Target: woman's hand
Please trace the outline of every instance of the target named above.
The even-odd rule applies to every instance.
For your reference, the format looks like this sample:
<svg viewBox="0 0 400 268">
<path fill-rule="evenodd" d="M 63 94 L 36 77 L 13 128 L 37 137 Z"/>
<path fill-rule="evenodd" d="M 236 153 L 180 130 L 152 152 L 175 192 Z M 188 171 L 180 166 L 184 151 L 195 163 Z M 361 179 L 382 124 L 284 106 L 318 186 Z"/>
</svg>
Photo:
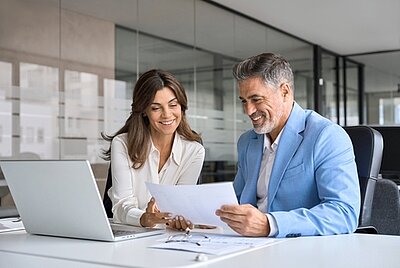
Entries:
<svg viewBox="0 0 400 268">
<path fill-rule="evenodd" d="M 141 216 L 140 220 L 140 224 L 145 227 L 153 227 L 157 224 L 167 224 L 170 220 L 170 213 L 166 213 L 160 212 L 156 205 L 155 199 L 152 197 L 148 203 L 147 205 L 146 212 Z"/>
<path fill-rule="evenodd" d="M 157 206 L 154 198 L 152 197 L 147 205 L 146 211 L 140 219 L 140 224 L 145 227 L 153 227 L 157 224 L 166 224 L 170 228 L 178 230 L 186 230 L 187 228 L 192 229 L 194 228 L 194 224 L 187 220 L 181 216 L 175 216 L 172 220 L 170 213 L 160 212 Z"/>
<path fill-rule="evenodd" d="M 194 228 L 194 224 L 188 220 L 187 220 L 182 216 L 175 216 L 174 218 L 169 220 L 166 224 L 169 228 L 180 230 L 186 230 L 187 228 L 192 229 Z"/>
</svg>

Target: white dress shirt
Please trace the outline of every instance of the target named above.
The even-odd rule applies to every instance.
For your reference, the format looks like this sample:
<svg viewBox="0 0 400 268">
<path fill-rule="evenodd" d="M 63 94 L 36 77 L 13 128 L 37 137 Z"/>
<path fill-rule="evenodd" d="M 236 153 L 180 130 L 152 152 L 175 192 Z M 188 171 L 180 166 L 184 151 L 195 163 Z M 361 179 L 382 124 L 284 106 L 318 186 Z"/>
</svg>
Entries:
<svg viewBox="0 0 400 268">
<path fill-rule="evenodd" d="M 148 158 L 144 165 L 139 169 L 133 169 L 131 160 L 128 155 L 128 150 L 126 144 L 126 133 L 118 135 L 114 138 L 111 144 L 111 158 L 112 186 L 109 190 L 108 193 L 113 205 L 112 210 L 115 222 L 141 226 L 140 219 L 146 208 L 151 197 L 146 187 L 145 182 L 161 184 L 196 184 L 201 171 L 205 155 L 204 147 L 200 143 L 193 141 L 188 141 L 176 133 L 173 144 L 171 154 L 159 173 L 158 171 L 160 154 L 152 142 Z"/>
<path fill-rule="evenodd" d="M 275 158 L 276 152 L 283 128 L 273 143 L 271 144 L 269 137 L 265 133 L 264 138 L 264 143 L 263 156 L 261 166 L 257 183 L 257 205 L 258 209 L 262 212 L 267 212 L 268 202 L 268 192 L 270 177 Z M 270 226 L 270 232 L 268 236 L 274 236 L 278 231 L 276 222 L 272 215 L 267 213 L 266 215 L 268 219 Z"/>
</svg>

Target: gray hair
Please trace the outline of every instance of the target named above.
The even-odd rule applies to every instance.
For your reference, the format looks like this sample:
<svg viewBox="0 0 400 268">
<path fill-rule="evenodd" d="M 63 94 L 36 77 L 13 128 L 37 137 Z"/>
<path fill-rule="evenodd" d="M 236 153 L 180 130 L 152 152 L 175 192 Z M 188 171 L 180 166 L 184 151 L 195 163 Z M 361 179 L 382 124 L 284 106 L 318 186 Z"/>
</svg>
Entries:
<svg viewBox="0 0 400 268">
<path fill-rule="evenodd" d="M 289 63 L 285 58 L 278 54 L 270 53 L 263 53 L 258 55 L 248 58 L 236 64 L 233 68 L 233 75 L 238 82 L 248 79 L 252 77 L 260 77 L 266 84 L 272 86 L 275 90 L 283 83 L 288 83 L 291 89 L 294 90 L 294 82 L 293 73 L 291 67 Z"/>
</svg>

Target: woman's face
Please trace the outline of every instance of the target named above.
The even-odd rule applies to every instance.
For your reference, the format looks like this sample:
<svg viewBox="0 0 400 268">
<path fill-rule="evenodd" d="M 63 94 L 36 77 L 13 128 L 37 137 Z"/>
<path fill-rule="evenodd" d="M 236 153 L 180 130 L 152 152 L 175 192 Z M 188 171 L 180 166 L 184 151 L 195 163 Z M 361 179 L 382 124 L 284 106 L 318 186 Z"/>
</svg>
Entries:
<svg viewBox="0 0 400 268">
<path fill-rule="evenodd" d="M 160 90 L 158 90 L 155 96 L 153 101 L 147 109 L 146 114 L 149 120 L 150 126 L 150 130 L 153 137 L 159 135 L 165 135 L 169 136 L 174 134 L 181 121 L 182 115 L 181 106 L 178 101 L 173 91 L 169 87 L 165 87 Z"/>
</svg>

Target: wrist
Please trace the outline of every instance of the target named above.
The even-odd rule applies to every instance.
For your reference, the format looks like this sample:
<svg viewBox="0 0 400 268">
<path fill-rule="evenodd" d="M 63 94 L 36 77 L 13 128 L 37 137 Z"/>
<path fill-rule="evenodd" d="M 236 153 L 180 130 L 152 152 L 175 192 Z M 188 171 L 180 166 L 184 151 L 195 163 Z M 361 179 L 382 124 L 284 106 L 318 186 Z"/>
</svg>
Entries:
<svg viewBox="0 0 400 268">
<path fill-rule="evenodd" d="M 143 227 L 147 227 L 147 218 L 146 220 L 147 216 L 146 213 L 143 213 L 141 217 L 140 218 L 140 225 Z"/>
<path fill-rule="evenodd" d="M 269 217 L 267 215 L 269 214 L 265 214 L 266 222 L 265 232 L 265 236 L 269 236 L 271 231 L 269 221 Z"/>
<path fill-rule="evenodd" d="M 269 214 L 266 214 L 268 221 L 268 225 L 269 231 L 268 235 L 269 237 L 273 237 L 277 235 L 278 231 L 278 227 L 275 219 L 273 215 L 268 213 Z"/>
</svg>

